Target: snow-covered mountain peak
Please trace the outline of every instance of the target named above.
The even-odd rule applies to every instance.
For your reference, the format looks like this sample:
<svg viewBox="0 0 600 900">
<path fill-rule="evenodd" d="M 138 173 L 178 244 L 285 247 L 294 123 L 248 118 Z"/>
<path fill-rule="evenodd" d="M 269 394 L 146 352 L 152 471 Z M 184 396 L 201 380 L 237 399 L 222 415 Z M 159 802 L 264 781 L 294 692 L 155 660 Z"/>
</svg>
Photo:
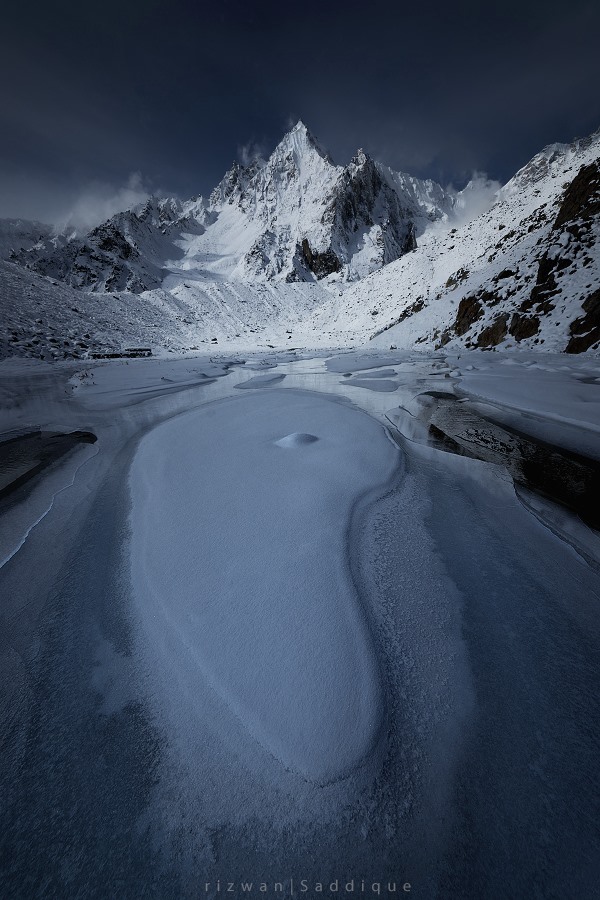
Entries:
<svg viewBox="0 0 600 900">
<path fill-rule="evenodd" d="M 294 133 L 301 134 L 307 136 L 313 137 L 311 133 L 306 125 L 301 118 L 293 127 L 287 134 L 296 134 Z"/>
<path fill-rule="evenodd" d="M 356 152 L 347 168 L 352 171 L 355 171 L 362 168 L 367 167 L 375 168 L 376 164 L 369 154 L 363 149 L 359 148 Z"/>
<path fill-rule="evenodd" d="M 324 174 L 328 178 L 334 177 L 340 167 L 335 166 L 330 155 L 319 143 L 301 120 L 283 137 L 270 156 L 265 166 L 265 176 L 267 181 L 271 179 L 283 179 L 284 186 L 296 178 L 303 187 L 309 181 Z"/>
<path fill-rule="evenodd" d="M 60 246 L 48 243 L 19 254 L 19 262 L 84 289 L 138 291 L 155 288 L 176 261 L 178 270 L 201 270 L 203 278 L 212 274 L 219 279 L 309 281 L 334 275 L 348 281 L 358 279 L 415 248 L 416 240 L 432 220 L 442 218 L 452 206 L 452 197 L 434 182 L 423 182 L 382 167 L 361 148 L 347 166 L 338 166 L 301 119 L 283 137 L 266 161 L 258 156 L 247 165 L 235 161 L 206 201 L 199 196 L 185 203 L 176 198 L 150 197 L 144 204 L 116 215 L 80 240 L 63 240 Z"/>
<path fill-rule="evenodd" d="M 309 130 L 303 121 L 299 120 L 296 124 L 281 140 L 271 155 L 271 160 L 275 160 L 288 157 L 291 152 L 299 169 L 306 159 L 310 159 L 315 153 L 332 166 L 333 161 L 329 153 Z"/>
<path fill-rule="evenodd" d="M 308 185 L 318 181 L 331 181 L 336 171 L 327 152 L 321 147 L 301 121 L 284 136 L 266 161 L 257 157 L 247 167 L 235 162 L 210 197 L 211 206 L 217 210 L 225 203 L 239 206 L 253 218 L 257 215 L 266 222 L 270 219 L 269 211 L 273 206 L 282 207 L 281 213 L 286 207 L 299 205 L 309 189 Z"/>
</svg>

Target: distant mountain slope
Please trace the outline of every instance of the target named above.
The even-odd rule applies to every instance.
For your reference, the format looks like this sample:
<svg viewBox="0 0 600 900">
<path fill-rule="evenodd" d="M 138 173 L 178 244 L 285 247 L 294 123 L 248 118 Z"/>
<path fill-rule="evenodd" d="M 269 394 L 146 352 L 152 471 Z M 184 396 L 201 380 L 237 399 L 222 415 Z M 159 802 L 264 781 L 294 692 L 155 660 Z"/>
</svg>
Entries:
<svg viewBox="0 0 600 900">
<path fill-rule="evenodd" d="M 52 226 L 35 221 L 20 219 L 0 219 L 0 259 L 9 259 L 12 254 L 23 249 L 30 249 L 35 245 L 50 238 L 52 231 Z"/>
<path fill-rule="evenodd" d="M 158 200 L 153 198 L 139 209 L 119 213 L 93 229 L 84 237 L 59 235 L 50 236 L 31 247 L 25 247 L 11 255 L 11 259 L 37 272 L 79 289 L 105 292 L 126 291 L 137 293 L 160 286 L 165 274 L 164 261 L 182 256 L 174 242 L 184 230 L 192 234 L 201 233 L 212 218 L 201 197 L 185 203 L 172 198 Z"/>
</svg>

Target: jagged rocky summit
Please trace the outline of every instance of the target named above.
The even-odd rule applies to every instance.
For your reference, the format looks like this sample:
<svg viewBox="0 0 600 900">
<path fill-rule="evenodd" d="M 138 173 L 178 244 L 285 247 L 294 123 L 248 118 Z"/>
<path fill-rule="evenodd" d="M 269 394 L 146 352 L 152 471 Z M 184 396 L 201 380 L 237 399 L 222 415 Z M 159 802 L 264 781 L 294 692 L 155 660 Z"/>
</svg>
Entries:
<svg viewBox="0 0 600 900">
<path fill-rule="evenodd" d="M 153 199 L 140 209 L 119 213 L 84 236 L 48 237 L 15 253 L 12 258 L 35 271 L 88 291 L 123 291 L 138 292 L 159 287 L 171 263 L 179 261 L 187 269 L 196 264 L 205 271 L 241 280 L 258 279 L 292 282 L 317 280 L 341 272 L 346 280 L 356 280 L 414 249 L 419 236 L 431 222 L 449 215 L 456 198 L 436 184 L 389 170 L 360 149 L 347 167 L 336 165 L 301 121 L 282 140 L 267 160 L 256 159 L 245 167 L 235 162 L 206 202 L 200 197 L 184 203 L 175 199 Z"/>
</svg>

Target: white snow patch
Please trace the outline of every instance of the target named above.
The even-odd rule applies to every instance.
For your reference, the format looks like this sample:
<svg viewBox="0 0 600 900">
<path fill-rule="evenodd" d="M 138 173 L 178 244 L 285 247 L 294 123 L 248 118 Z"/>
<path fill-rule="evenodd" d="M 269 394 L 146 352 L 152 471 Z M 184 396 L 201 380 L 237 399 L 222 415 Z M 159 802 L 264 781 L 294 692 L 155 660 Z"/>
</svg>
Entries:
<svg viewBox="0 0 600 900">
<path fill-rule="evenodd" d="M 232 725 L 221 727 L 222 739 L 242 758 L 253 754 L 240 740 L 239 725 L 286 768 L 318 784 L 339 779 L 364 763 L 381 739 L 383 695 L 370 632 L 348 568 L 347 526 L 356 498 L 392 477 L 399 454 L 376 421 L 351 407 L 313 395 L 269 390 L 207 406 L 161 424 L 142 439 L 131 468 L 131 572 L 139 630 L 150 650 L 159 681 L 156 700 L 171 713 L 187 698 L 177 726 L 200 740 L 215 724 L 203 718 L 202 694 L 209 688 L 223 701 Z M 297 447 L 307 436 L 316 437 L 309 453 L 281 453 L 277 445 L 283 432 Z"/>
</svg>

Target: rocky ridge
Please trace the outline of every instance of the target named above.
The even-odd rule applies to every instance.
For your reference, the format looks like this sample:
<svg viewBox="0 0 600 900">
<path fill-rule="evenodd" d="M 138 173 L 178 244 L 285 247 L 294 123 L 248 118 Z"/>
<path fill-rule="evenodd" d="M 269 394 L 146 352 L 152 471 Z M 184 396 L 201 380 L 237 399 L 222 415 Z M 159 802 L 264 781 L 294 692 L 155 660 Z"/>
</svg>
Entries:
<svg viewBox="0 0 600 900">
<path fill-rule="evenodd" d="M 160 286 L 170 263 L 182 260 L 191 246 L 195 262 L 205 262 L 215 255 L 236 257 L 229 276 L 239 280 L 257 279 L 295 281 L 310 281 L 343 271 L 347 281 L 357 279 L 415 249 L 417 238 L 431 221 L 445 217 L 452 206 L 453 198 L 434 182 L 423 182 L 382 167 L 361 150 L 347 167 L 337 166 L 301 121 L 286 135 L 267 160 L 256 159 L 246 167 L 235 163 L 205 202 L 201 197 L 184 203 L 174 198 L 152 199 L 140 209 L 119 213 L 84 236 L 63 236 L 48 238 L 14 253 L 11 258 L 35 271 L 84 290 L 143 292 Z M 209 229 L 205 242 L 196 240 Z"/>
</svg>

